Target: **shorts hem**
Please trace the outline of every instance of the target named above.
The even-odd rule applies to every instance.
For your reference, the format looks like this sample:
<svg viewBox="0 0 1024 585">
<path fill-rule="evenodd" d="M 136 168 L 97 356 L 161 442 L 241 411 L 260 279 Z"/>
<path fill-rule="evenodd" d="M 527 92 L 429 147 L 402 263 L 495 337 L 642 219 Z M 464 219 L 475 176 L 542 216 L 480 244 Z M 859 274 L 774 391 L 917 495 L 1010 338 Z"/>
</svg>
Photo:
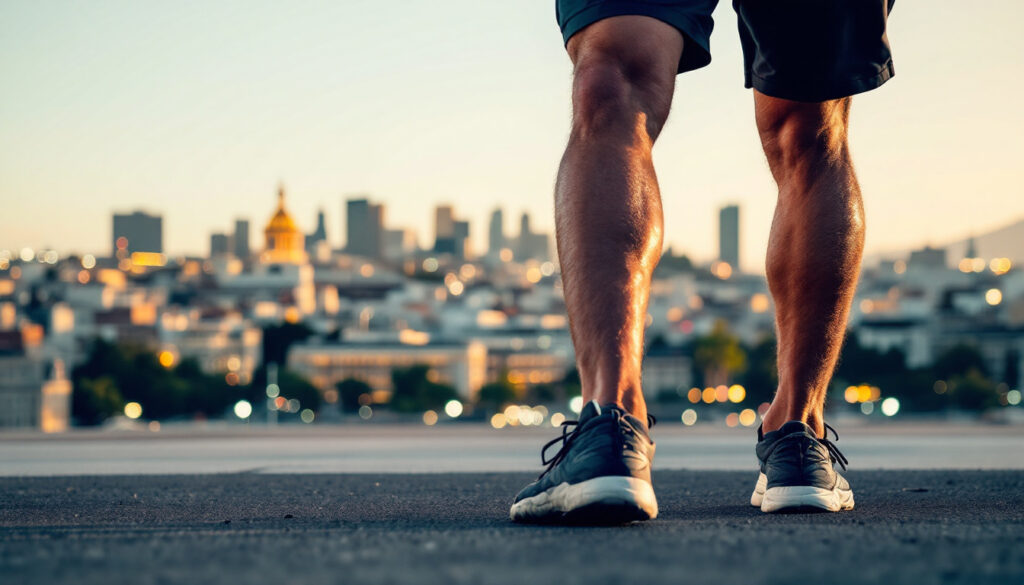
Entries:
<svg viewBox="0 0 1024 585">
<path fill-rule="evenodd" d="M 677 74 L 707 66 L 711 61 L 709 42 L 710 31 L 706 31 L 692 17 L 681 14 L 666 14 L 666 7 L 662 5 L 647 5 L 635 2 L 605 2 L 600 4 L 587 7 L 567 18 L 562 30 L 563 41 L 566 46 L 571 37 L 588 26 L 606 18 L 631 15 L 647 16 L 661 21 L 674 27 L 682 33 L 685 39 L 683 54 L 680 59 Z"/>
<path fill-rule="evenodd" d="M 786 80 L 770 79 L 759 77 L 748 70 L 745 73 L 745 87 L 755 89 L 760 92 L 771 97 L 801 102 L 820 102 L 847 97 L 872 90 L 881 86 L 895 75 L 893 63 L 891 59 L 884 64 L 879 73 L 873 76 L 832 81 L 824 81 L 820 83 L 808 83 L 808 80 Z"/>
</svg>

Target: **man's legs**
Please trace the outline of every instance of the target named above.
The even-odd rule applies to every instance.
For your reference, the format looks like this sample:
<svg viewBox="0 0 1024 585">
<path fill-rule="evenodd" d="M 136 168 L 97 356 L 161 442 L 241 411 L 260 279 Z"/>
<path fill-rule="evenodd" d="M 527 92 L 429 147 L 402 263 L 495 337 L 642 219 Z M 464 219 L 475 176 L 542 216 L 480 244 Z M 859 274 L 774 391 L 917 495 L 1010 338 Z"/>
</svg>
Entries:
<svg viewBox="0 0 1024 585">
<path fill-rule="evenodd" d="M 779 383 L 777 393 L 763 420 L 763 431 L 774 431 L 790 420 L 803 421 L 820 436 L 824 436 L 823 410 L 826 391 L 840 351 L 861 262 L 864 238 L 864 216 L 861 198 L 847 142 L 847 131 L 850 97 L 812 104 L 773 98 L 755 91 L 756 123 L 779 193 L 767 253 L 766 271 L 768 284 L 776 305 Z"/>
<path fill-rule="evenodd" d="M 663 224 L 660 196 L 650 151 L 667 118 L 684 39 L 675 28 L 650 17 L 620 16 L 599 21 L 572 37 L 567 47 L 574 66 L 572 131 L 558 174 L 555 199 L 556 234 L 565 298 L 585 402 L 618 405 L 641 420 L 646 420 L 646 407 L 641 391 L 643 337 L 651 276 L 662 252 Z"/>
</svg>

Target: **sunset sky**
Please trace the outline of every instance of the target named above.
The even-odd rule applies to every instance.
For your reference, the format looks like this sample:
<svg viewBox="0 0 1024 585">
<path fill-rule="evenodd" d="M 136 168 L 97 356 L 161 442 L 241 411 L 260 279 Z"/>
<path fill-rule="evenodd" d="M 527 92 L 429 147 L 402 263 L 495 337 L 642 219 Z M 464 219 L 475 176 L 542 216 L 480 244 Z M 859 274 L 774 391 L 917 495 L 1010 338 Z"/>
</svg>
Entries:
<svg viewBox="0 0 1024 585">
<path fill-rule="evenodd" d="M 172 253 L 207 253 L 209 232 L 228 229 L 235 217 L 249 217 L 258 231 L 273 212 L 277 183 L 285 183 L 291 209 L 305 231 L 312 231 L 317 207 L 326 209 L 331 243 L 342 245 L 343 197 L 361 192 L 386 204 L 389 227 L 414 227 L 423 246 L 432 243 L 433 205 L 447 201 L 472 224 L 476 249 L 485 246 L 488 213 L 499 204 L 505 208 L 507 232 L 518 226 L 518 213 L 530 211 L 535 227 L 551 230 L 553 177 L 568 132 L 571 71 L 554 18 L 554 1 L 484 2 L 477 0 L 382 2 L 371 0 L 260 2 L 254 0 L 159 3 L 132 1 L 61 2 L 24 0 L 0 2 L 0 248 L 53 247 L 66 252 L 108 252 L 111 212 L 141 208 L 164 215 L 165 248 Z M 851 143 L 866 201 L 869 252 L 944 243 L 1024 218 L 1024 110 L 1019 105 L 1024 87 L 1024 37 L 1019 30 L 1024 10 L 1019 0 L 991 0 L 975 5 L 950 0 L 898 1 L 889 22 L 897 77 L 880 89 L 854 99 Z M 750 91 L 742 88 L 742 63 L 731 2 L 722 2 L 717 11 L 711 67 L 679 77 L 673 114 L 654 151 L 666 210 L 666 242 L 702 261 L 717 254 L 717 207 L 730 202 L 742 205 L 743 267 L 760 272 L 775 192 L 754 131 Z"/>
</svg>

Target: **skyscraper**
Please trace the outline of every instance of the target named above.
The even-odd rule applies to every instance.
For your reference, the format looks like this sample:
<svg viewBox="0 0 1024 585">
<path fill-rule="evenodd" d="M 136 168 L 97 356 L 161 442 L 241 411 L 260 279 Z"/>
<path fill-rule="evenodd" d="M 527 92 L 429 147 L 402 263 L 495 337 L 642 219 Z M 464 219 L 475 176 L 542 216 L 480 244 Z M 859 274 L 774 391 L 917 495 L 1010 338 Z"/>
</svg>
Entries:
<svg viewBox="0 0 1024 585">
<path fill-rule="evenodd" d="M 370 243 L 371 249 L 368 255 L 372 258 L 380 258 L 382 254 L 383 242 L 385 229 L 384 225 L 385 219 L 385 209 L 383 204 L 371 204 L 369 207 L 370 229 Z"/>
<path fill-rule="evenodd" d="M 136 211 L 130 214 L 113 214 L 112 244 L 112 255 L 117 255 L 118 250 L 123 250 L 128 254 L 140 252 L 163 253 L 162 240 L 162 217 L 158 215 L 150 215 L 141 211 Z"/>
<path fill-rule="evenodd" d="M 234 233 L 232 239 L 233 252 L 236 257 L 242 260 L 247 260 L 251 255 L 249 232 L 249 220 L 236 219 Z"/>
<path fill-rule="evenodd" d="M 210 257 L 224 256 L 230 253 L 230 238 L 227 234 L 221 233 L 212 233 L 210 237 Z"/>
<path fill-rule="evenodd" d="M 306 235 L 305 246 L 308 252 L 312 252 L 316 247 L 319 242 L 326 241 L 327 238 L 325 220 L 325 214 L 322 209 L 318 211 L 317 220 L 317 226 L 313 233 Z"/>
<path fill-rule="evenodd" d="M 517 260 L 535 259 L 545 261 L 550 258 L 550 245 L 549 238 L 547 234 L 532 232 L 529 214 L 524 212 L 521 216 L 520 223 L 520 232 L 514 250 L 515 256 Z"/>
<path fill-rule="evenodd" d="M 409 229 L 397 228 L 399 229 L 385 229 L 383 238 L 381 254 L 382 258 L 397 263 L 407 258 L 416 251 L 417 246 L 415 233 Z"/>
<path fill-rule="evenodd" d="M 456 242 L 456 222 L 452 206 L 448 205 L 438 205 L 435 210 L 435 239 L 433 251 L 439 254 L 451 254 L 461 256 L 461 252 Z"/>
<path fill-rule="evenodd" d="M 497 255 L 507 245 L 503 229 L 503 210 L 499 208 L 492 212 L 490 219 L 488 238 L 488 254 Z"/>
<path fill-rule="evenodd" d="M 349 199 L 346 204 L 346 231 L 347 237 L 345 249 L 346 253 L 371 258 L 380 258 L 384 227 L 384 207 L 380 204 L 371 204 L 368 199 Z"/>
<path fill-rule="evenodd" d="M 446 238 L 450 238 L 454 236 L 454 213 L 451 205 L 438 205 L 435 211 L 435 240 Z"/>
<path fill-rule="evenodd" d="M 720 209 L 719 216 L 719 260 L 728 263 L 734 270 L 739 268 L 739 207 L 736 205 L 729 205 Z"/>
<path fill-rule="evenodd" d="M 470 236 L 470 226 L 469 221 L 455 221 L 453 238 L 454 242 L 454 252 L 455 256 L 462 259 L 466 259 L 471 257 Z"/>
</svg>

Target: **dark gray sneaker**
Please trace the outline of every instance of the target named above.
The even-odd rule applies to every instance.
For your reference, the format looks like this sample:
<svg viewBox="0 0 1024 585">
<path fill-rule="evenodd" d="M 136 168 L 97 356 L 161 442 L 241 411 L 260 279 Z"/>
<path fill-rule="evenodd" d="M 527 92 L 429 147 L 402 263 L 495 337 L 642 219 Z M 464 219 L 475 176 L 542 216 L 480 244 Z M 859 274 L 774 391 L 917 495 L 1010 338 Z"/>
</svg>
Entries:
<svg viewBox="0 0 1024 585">
<path fill-rule="evenodd" d="M 548 466 L 538 479 L 521 490 L 516 496 L 509 514 L 513 521 L 526 522 L 597 524 L 618 524 L 651 519 L 657 516 L 657 504 L 651 481 L 651 464 L 655 447 L 649 436 L 648 425 L 612 404 L 603 407 L 592 401 L 583 408 L 578 421 L 565 421 L 562 435 L 546 444 L 542 450 L 542 463 Z M 563 443 L 558 452 L 549 460 L 545 455 L 546 451 L 558 442 Z"/>
<path fill-rule="evenodd" d="M 826 438 L 830 429 L 838 441 L 838 435 L 832 427 L 826 424 L 826 437 L 817 437 L 811 428 L 800 421 L 788 421 L 780 429 L 764 434 L 759 427 L 756 451 L 760 464 L 761 472 L 750 501 L 751 505 L 758 507 L 764 512 L 809 511 L 831 511 L 848 510 L 854 507 L 853 493 L 847 481 L 832 466 L 837 463 L 845 472 L 847 460 L 831 441 Z"/>
</svg>

